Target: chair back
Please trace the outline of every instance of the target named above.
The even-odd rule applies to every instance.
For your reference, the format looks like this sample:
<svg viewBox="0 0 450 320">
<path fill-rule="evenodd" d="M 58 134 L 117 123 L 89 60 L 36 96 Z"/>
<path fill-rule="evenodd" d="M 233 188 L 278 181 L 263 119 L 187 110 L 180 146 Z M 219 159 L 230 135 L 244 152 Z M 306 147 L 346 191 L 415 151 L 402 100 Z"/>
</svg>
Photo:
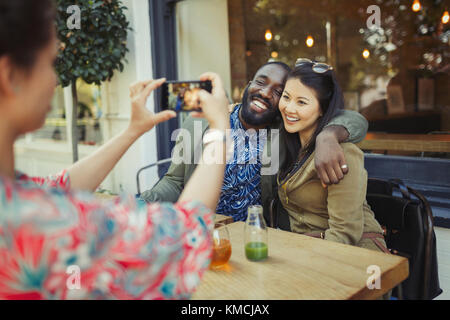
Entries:
<svg viewBox="0 0 450 320">
<path fill-rule="evenodd" d="M 158 166 L 166 163 L 171 162 L 172 159 L 171 158 L 167 158 L 150 164 L 141 168 L 137 171 L 136 178 L 137 188 L 137 192 L 136 197 L 140 197 L 141 193 L 140 186 L 140 176 L 141 172 L 154 166 Z"/>
<path fill-rule="evenodd" d="M 370 178 L 368 182 L 367 195 L 367 201 L 374 213 L 377 220 L 385 231 L 385 239 L 389 250 L 394 254 L 408 258 L 409 264 L 409 277 L 393 291 L 393 296 L 402 299 L 415 300 L 419 299 L 430 300 L 439 295 L 442 291 L 439 286 L 436 244 L 436 237 L 434 231 L 432 211 L 425 197 L 415 190 L 406 186 L 399 180 L 393 180 L 387 181 Z M 394 195 L 395 192 L 400 196 Z"/>
</svg>

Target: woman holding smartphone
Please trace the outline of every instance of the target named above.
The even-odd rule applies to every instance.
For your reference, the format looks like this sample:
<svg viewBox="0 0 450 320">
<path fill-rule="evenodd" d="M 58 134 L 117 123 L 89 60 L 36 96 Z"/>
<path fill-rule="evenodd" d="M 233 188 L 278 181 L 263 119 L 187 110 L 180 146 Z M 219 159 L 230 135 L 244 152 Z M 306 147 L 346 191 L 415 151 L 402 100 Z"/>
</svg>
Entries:
<svg viewBox="0 0 450 320">
<path fill-rule="evenodd" d="M 137 82 L 130 87 L 131 119 L 128 128 L 93 154 L 57 175 L 45 178 L 30 177 L 14 170 L 14 142 L 20 135 L 37 130 L 44 124 L 56 84 L 56 77 L 53 67 L 57 51 L 57 42 L 54 27 L 55 13 L 52 0 L 0 0 L 0 153 L 0 299 L 165 299 L 188 298 L 198 284 L 209 263 L 211 244 L 209 232 L 213 225 L 212 212 L 217 204 L 225 166 L 225 154 L 215 153 L 215 162 L 201 163 L 176 204 L 162 203 L 147 204 L 125 195 L 110 201 L 99 200 L 92 193 L 133 143 L 143 134 L 159 123 L 175 116 L 173 110 L 153 114 L 144 107 L 151 92 L 163 83 L 164 79 Z M 206 153 L 211 148 L 224 147 L 225 130 L 229 128 L 227 101 L 220 77 L 208 72 L 200 80 L 211 80 L 213 85 L 212 95 L 204 91 L 199 94 L 203 116 L 208 119 L 216 134 L 204 147 Z M 70 276 L 73 270 L 80 271 L 79 278 Z"/>
</svg>

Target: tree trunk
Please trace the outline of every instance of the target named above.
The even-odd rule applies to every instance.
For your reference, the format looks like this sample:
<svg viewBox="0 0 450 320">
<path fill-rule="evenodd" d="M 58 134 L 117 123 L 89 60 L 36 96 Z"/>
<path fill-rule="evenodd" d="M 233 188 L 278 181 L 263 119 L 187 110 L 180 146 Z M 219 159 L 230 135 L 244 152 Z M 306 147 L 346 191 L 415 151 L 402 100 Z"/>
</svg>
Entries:
<svg viewBox="0 0 450 320">
<path fill-rule="evenodd" d="M 73 163 L 74 163 L 78 161 L 78 143 L 79 137 L 77 124 L 78 116 L 78 101 L 76 85 L 76 80 L 73 80 L 71 85 L 73 102 L 72 109 L 71 127 L 72 137 L 72 145 Z"/>
</svg>

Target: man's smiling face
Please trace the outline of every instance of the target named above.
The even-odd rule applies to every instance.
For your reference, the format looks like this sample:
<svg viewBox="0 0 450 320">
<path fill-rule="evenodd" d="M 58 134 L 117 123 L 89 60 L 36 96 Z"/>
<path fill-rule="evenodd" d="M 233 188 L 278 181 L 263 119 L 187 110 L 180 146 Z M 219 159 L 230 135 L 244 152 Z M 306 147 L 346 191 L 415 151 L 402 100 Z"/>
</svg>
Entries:
<svg viewBox="0 0 450 320">
<path fill-rule="evenodd" d="M 268 64 L 258 70 L 254 78 L 246 89 L 243 97 L 241 114 L 242 120 L 249 125 L 260 126 L 270 125 L 275 119 L 279 112 L 278 107 L 278 103 L 284 88 L 284 86 L 288 73 L 281 65 L 275 64 Z"/>
</svg>

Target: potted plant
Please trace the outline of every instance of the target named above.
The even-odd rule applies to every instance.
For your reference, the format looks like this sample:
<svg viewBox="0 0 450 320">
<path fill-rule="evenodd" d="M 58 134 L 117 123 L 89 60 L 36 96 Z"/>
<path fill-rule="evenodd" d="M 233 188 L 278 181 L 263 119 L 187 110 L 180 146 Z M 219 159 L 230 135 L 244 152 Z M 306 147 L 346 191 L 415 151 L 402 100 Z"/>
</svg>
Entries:
<svg viewBox="0 0 450 320">
<path fill-rule="evenodd" d="M 90 84 L 94 83 L 99 85 L 103 82 L 112 78 L 116 70 L 122 71 L 124 67 L 123 61 L 127 62 L 125 56 L 128 51 L 127 46 L 127 33 L 130 28 L 124 12 L 127 8 L 123 6 L 120 0 L 57 0 L 57 18 L 56 22 L 57 34 L 60 44 L 56 67 L 60 82 L 63 87 L 71 86 L 72 90 L 73 106 L 71 123 L 73 160 L 75 163 L 78 159 L 78 141 L 77 118 L 78 100 L 76 82 L 79 78 Z M 78 26 L 74 28 L 67 22 L 71 17 L 69 7 L 78 9 Z"/>
</svg>

